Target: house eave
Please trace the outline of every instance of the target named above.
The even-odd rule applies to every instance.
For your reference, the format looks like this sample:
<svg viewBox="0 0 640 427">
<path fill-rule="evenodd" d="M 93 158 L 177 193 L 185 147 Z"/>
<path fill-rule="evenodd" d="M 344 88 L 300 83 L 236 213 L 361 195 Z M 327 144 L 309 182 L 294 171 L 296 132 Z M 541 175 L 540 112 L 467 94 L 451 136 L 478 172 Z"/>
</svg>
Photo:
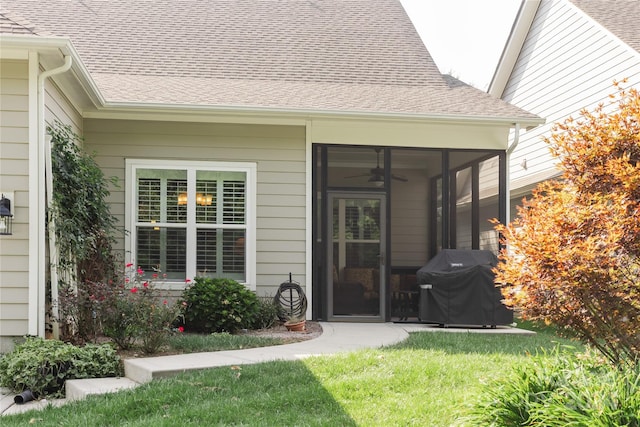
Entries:
<svg viewBox="0 0 640 427">
<path fill-rule="evenodd" d="M 70 42 L 67 38 L 59 37 L 46 37 L 34 35 L 14 34 L 8 34 L 4 33 L 0 35 L 0 45 L 2 48 L 1 52 L 4 56 L 4 52 L 11 49 L 23 49 L 43 51 L 60 50 L 67 49 Z M 66 51 L 65 53 L 70 53 L 70 51 Z"/>
<path fill-rule="evenodd" d="M 82 109 L 89 109 L 104 105 L 105 100 L 73 44 L 68 38 L 60 37 L 48 37 L 29 35 L 20 35 L 0 34 L 0 57 L 14 56 L 18 53 L 38 52 L 40 61 L 45 70 L 58 67 L 63 63 L 66 56 L 72 56 L 71 73 L 65 73 L 56 77 L 56 81 L 67 87 L 70 91 L 74 91 L 74 83 L 80 84 L 83 98 Z"/>
<path fill-rule="evenodd" d="M 524 117 L 504 117 L 494 116 L 443 114 L 433 113 L 429 114 L 394 112 L 344 111 L 313 109 L 308 109 L 229 106 L 189 105 L 125 102 L 107 102 L 103 106 L 83 114 L 87 118 L 149 120 L 158 119 L 176 121 L 193 121 L 259 123 L 263 124 L 274 123 L 296 125 L 304 125 L 308 120 L 319 119 L 366 120 L 402 122 L 421 122 L 455 124 L 483 125 L 507 127 L 514 127 L 517 123 L 522 127 L 535 127 L 544 123 L 544 119 Z"/>
</svg>

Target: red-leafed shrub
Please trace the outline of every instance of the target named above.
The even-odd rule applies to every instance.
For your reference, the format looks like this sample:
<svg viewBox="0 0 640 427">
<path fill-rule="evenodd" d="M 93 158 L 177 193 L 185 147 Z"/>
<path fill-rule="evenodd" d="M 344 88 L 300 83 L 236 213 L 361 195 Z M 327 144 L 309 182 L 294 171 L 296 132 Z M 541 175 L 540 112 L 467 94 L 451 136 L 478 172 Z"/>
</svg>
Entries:
<svg viewBox="0 0 640 427">
<path fill-rule="evenodd" d="M 592 112 L 582 111 L 580 117 L 554 126 L 552 134 L 546 141 L 559 161 L 563 173 L 561 179 L 541 184 L 519 209 L 518 217 L 508 226 L 497 225 L 509 247 L 501 253 L 502 262 L 495 271 L 507 304 L 520 310 L 524 317 L 550 322 L 573 332 L 594 346 L 613 362 L 637 362 L 640 357 L 640 96 L 635 89 L 626 90 L 616 83 L 617 92 L 609 106 L 601 105 Z"/>
</svg>

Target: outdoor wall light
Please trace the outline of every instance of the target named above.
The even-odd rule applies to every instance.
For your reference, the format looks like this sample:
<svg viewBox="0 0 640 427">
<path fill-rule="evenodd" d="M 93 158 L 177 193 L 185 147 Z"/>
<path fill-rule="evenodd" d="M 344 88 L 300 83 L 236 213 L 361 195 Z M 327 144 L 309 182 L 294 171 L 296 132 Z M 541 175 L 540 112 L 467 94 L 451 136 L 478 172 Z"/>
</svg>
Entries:
<svg viewBox="0 0 640 427">
<path fill-rule="evenodd" d="M 13 215 L 11 209 L 11 201 L 13 197 L 9 194 L 6 198 L 4 193 L 2 193 L 0 199 L 0 235 L 12 235 L 13 219 Z"/>
</svg>

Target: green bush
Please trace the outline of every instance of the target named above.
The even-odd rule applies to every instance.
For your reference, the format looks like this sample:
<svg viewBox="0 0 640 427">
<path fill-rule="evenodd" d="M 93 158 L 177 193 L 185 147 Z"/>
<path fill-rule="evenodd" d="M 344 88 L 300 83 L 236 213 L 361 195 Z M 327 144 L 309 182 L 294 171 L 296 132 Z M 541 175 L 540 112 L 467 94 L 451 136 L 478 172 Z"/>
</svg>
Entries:
<svg viewBox="0 0 640 427">
<path fill-rule="evenodd" d="M 184 291 L 182 296 L 184 308 L 184 322 L 187 330 L 199 332 L 226 332 L 233 333 L 240 329 L 249 328 L 253 325 L 259 309 L 258 297 L 243 285 L 231 279 L 197 277 Z"/>
<path fill-rule="evenodd" d="M 107 344 L 100 345 L 90 344 L 83 347 L 79 347 L 56 340 L 46 340 L 35 337 L 27 337 L 23 343 L 16 345 L 13 351 L 0 357 L 0 385 L 9 388 L 18 393 L 30 389 L 38 397 L 46 396 L 59 397 L 64 396 L 64 382 L 69 379 L 112 377 L 122 375 L 120 359 L 113 347 Z"/>
<path fill-rule="evenodd" d="M 506 376 L 486 385 L 469 416 L 462 421 L 460 425 L 513 426 L 565 426 L 569 425 L 597 427 L 614 426 L 640 426 L 640 368 L 636 365 L 634 369 L 620 370 L 603 360 L 599 360 L 591 355 L 570 355 L 557 352 L 551 357 L 547 355 L 537 355 L 526 363 L 518 366 Z"/>
<path fill-rule="evenodd" d="M 274 303 L 273 297 L 260 297 L 258 300 L 258 310 L 254 321 L 252 325 L 251 324 L 251 329 L 266 329 L 272 327 L 278 318 L 279 310 L 279 306 Z"/>
</svg>

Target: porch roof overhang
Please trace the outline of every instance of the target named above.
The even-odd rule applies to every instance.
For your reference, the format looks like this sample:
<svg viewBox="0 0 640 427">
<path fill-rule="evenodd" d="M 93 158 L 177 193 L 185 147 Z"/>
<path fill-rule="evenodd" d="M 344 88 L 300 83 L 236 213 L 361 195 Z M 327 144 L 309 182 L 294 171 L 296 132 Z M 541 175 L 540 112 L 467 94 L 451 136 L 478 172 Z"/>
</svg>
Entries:
<svg viewBox="0 0 640 427">
<path fill-rule="evenodd" d="M 470 116 L 375 113 L 352 111 L 332 111 L 235 107 L 231 106 L 179 105 L 172 105 L 137 103 L 107 103 L 97 108 L 83 113 L 84 118 L 94 119 L 226 123 L 302 126 L 309 128 L 311 142 L 316 143 L 367 145 L 405 146 L 409 147 L 507 149 L 509 130 L 517 125 L 523 128 L 536 127 L 545 121 L 517 118 L 499 118 L 488 116 Z"/>
<path fill-rule="evenodd" d="M 485 115 L 391 112 L 282 108 L 250 106 L 158 103 L 121 101 L 109 101 L 103 94 L 70 40 L 66 38 L 1 34 L 0 39 L 0 58 L 27 59 L 29 51 L 37 51 L 40 56 L 40 63 L 47 70 L 61 65 L 65 56 L 72 56 L 71 72 L 57 75 L 54 79 L 86 119 L 232 123 L 304 126 L 310 128 L 311 142 L 361 145 L 378 145 L 445 148 L 507 149 L 509 130 L 517 126 L 525 129 L 532 128 L 544 123 L 544 119 L 528 116 L 512 117 Z"/>
</svg>

